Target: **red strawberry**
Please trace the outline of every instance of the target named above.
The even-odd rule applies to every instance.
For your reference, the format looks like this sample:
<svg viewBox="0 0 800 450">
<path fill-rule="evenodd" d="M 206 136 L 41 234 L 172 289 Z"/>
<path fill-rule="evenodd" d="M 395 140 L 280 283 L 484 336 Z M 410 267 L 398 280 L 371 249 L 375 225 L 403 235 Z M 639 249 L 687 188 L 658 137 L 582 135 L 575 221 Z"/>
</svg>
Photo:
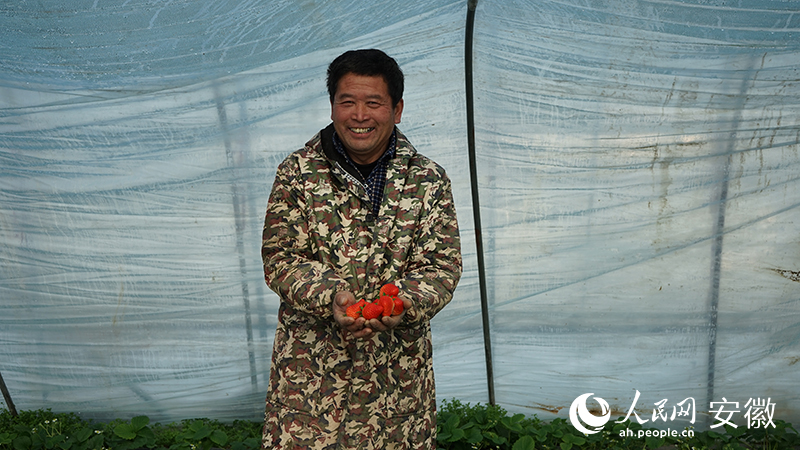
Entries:
<svg viewBox="0 0 800 450">
<path fill-rule="evenodd" d="M 399 292 L 399 288 L 395 285 L 392 283 L 388 283 L 386 284 L 385 284 L 381 287 L 380 292 L 381 296 L 385 296 L 384 295 L 392 297 L 396 296 Z"/>
<path fill-rule="evenodd" d="M 382 316 L 391 316 L 393 311 L 394 305 L 393 297 L 386 296 L 382 296 L 376 301 L 382 308 Z"/>
<path fill-rule="evenodd" d="M 365 299 L 361 299 L 360 301 L 348 307 L 346 310 L 346 315 L 355 319 L 362 316 L 362 310 L 366 303 Z"/>
<path fill-rule="evenodd" d="M 362 311 L 362 315 L 365 319 L 369 320 L 380 317 L 383 312 L 383 307 L 376 303 L 367 303 L 364 307 Z"/>
<path fill-rule="evenodd" d="M 394 297 L 393 300 L 394 300 L 394 304 L 393 315 L 397 315 L 401 314 L 404 310 L 404 304 L 402 300 L 400 298 Z"/>
</svg>

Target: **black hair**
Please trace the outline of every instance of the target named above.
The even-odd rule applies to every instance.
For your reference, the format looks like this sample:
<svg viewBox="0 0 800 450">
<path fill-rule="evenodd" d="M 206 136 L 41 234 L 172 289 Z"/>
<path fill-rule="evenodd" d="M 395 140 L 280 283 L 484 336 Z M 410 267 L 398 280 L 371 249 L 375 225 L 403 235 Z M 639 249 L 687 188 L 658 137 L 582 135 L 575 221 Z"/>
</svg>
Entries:
<svg viewBox="0 0 800 450">
<path fill-rule="evenodd" d="M 396 61 L 381 50 L 373 49 L 350 50 L 335 58 L 329 66 L 327 72 L 327 87 L 331 102 L 333 102 L 340 79 L 349 73 L 365 76 L 382 76 L 387 84 L 393 107 L 397 106 L 398 102 L 402 99 L 404 87 L 404 76 Z"/>
</svg>

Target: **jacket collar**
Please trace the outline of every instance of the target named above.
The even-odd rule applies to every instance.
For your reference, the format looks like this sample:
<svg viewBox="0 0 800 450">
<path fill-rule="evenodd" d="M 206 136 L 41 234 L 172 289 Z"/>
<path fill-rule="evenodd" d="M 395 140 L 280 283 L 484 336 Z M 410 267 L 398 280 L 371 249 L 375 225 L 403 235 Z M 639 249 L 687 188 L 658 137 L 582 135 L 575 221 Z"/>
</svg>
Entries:
<svg viewBox="0 0 800 450">
<path fill-rule="evenodd" d="M 334 163 L 338 163 L 343 168 L 351 175 L 357 179 L 362 178 L 355 168 L 348 163 L 343 155 L 336 151 L 333 144 L 334 127 L 332 123 L 320 131 L 320 143 L 322 152 L 327 159 Z M 407 158 L 414 155 L 417 152 L 404 135 L 400 131 L 399 129 L 395 128 L 396 134 L 396 153 L 395 157 L 407 164 Z"/>
</svg>

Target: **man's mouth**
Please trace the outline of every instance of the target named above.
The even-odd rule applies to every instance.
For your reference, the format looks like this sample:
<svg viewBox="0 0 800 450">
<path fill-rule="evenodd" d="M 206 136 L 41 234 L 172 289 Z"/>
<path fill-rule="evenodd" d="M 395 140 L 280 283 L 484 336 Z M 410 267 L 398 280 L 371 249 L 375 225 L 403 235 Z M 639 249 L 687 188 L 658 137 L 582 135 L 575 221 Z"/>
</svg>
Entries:
<svg viewBox="0 0 800 450">
<path fill-rule="evenodd" d="M 375 128 L 370 128 L 372 127 L 368 128 L 350 128 L 350 132 L 351 131 L 356 134 L 365 134 L 373 130 Z"/>
</svg>

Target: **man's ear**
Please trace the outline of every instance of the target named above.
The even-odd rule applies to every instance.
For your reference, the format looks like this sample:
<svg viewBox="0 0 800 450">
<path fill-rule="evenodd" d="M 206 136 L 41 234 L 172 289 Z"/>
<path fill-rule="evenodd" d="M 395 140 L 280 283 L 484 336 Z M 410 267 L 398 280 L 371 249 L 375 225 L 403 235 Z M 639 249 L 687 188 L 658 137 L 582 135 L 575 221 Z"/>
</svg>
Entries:
<svg viewBox="0 0 800 450">
<path fill-rule="evenodd" d="M 397 104 L 394 108 L 394 123 L 398 125 L 401 121 L 401 117 L 404 103 L 403 104 L 403 99 L 400 99 Z"/>
</svg>

